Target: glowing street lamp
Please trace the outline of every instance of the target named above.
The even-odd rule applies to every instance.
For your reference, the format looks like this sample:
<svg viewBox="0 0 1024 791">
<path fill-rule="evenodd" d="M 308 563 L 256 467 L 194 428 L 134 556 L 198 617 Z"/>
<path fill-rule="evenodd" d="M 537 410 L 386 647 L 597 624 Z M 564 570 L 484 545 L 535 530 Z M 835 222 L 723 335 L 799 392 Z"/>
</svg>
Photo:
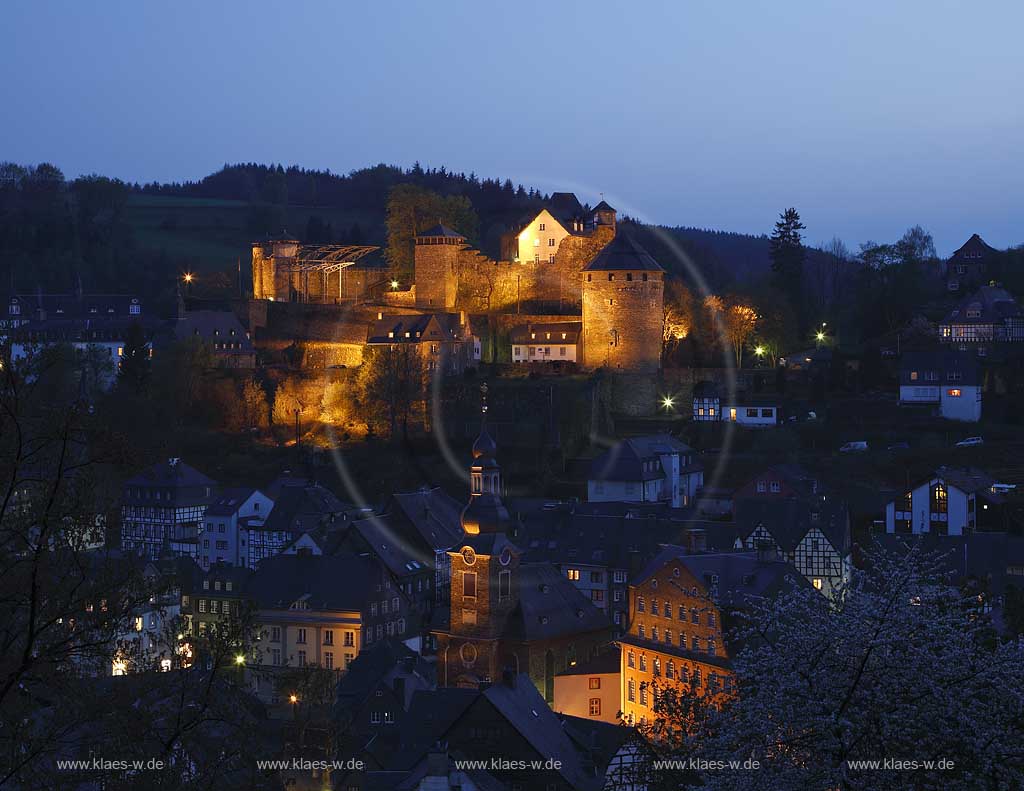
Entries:
<svg viewBox="0 0 1024 791">
<path fill-rule="evenodd" d="M 766 351 L 764 347 L 760 345 L 755 347 L 754 352 L 757 357 L 763 357 Z"/>
<path fill-rule="evenodd" d="M 183 279 L 186 284 L 190 284 L 193 282 L 194 276 L 192 272 L 187 272 L 183 274 Z"/>
<path fill-rule="evenodd" d="M 235 656 L 235 663 L 240 666 L 244 665 L 246 660 L 244 655 L 240 654 Z"/>
<path fill-rule="evenodd" d="M 662 406 L 667 410 L 673 409 L 674 404 L 674 398 L 671 396 L 665 396 L 662 400 Z"/>
<path fill-rule="evenodd" d="M 398 280 L 392 280 L 390 283 L 390 287 L 391 287 L 393 291 L 398 289 L 400 284 Z"/>
<path fill-rule="evenodd" d="M 296 694 L 292 693 L 289 697 L 289 702 L 292 704 L 297 704 L 298 700 L 298 698 Z"/>
</svg>

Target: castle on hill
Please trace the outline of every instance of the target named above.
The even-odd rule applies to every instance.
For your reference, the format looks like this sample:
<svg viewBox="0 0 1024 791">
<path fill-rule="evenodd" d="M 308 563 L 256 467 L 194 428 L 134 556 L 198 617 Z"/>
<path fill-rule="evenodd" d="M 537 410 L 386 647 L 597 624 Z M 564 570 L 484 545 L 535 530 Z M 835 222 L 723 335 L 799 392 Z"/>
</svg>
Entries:
<svg viewBox="0 0 1024 791">
<path fill-rule="evenodd" d="M 384 270 L 362 263 L 361 258 L 374 248 L 349 246 L 303 247 L 297 240 L 282 238 L 253 244 L 253 291 L 256 302 L 264 302 L 262 318 L 257 319 L 257 336 L 281 337 L 280 323 L 289 316 L 294 322 L 292 343 L 312 343 L 320 354 L 315 365 L 358 365 L 366 345 L 416 343 L 430 370 L 457 373 L 481 358 L 483 348 L 491 351 L 485 360 L 524 363 L 563 363 L 589 370 L 603 368 L 625 372 L 656 372 L 660 367 L 663 319 L 664 269 L 635 240 L 618 231 L 615 209 L 603 201 L 588 212 L 572 193 L 554 193 L 546 206 L 503 237 L 498 261 L 473 248 L 459 231 L 439 224 L 416 235 L 414 249 L 414 281 L 407 290 L 396 289 Z M 310 338 L 303 331 L 319 322 L 328 324 Z"/>
</svg>

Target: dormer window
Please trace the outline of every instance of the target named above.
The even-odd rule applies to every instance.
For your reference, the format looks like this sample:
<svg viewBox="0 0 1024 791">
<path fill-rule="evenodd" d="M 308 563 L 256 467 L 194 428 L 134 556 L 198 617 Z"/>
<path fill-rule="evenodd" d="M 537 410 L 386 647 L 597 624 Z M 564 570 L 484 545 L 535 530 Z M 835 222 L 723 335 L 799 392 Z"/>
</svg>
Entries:
<svg viewBox="0 0 1024 791">
<path fill-rule="evenodd" d="M 129 308 L 130 315 L 139 315 L 141 311 L 141 307 L 137 301 L 133 301 Z"/>
<path fill-rule="evenodd" d="M 394 331 L 389 331 L 388 334 L 388 338 L 393 339 L 394 337 Z"/>
<path fill-rule="evenodd" d="M 20 315 L 20 305 L 17 300 L 12 300 L 9 306 L 9 315 Z"/>
</svg>

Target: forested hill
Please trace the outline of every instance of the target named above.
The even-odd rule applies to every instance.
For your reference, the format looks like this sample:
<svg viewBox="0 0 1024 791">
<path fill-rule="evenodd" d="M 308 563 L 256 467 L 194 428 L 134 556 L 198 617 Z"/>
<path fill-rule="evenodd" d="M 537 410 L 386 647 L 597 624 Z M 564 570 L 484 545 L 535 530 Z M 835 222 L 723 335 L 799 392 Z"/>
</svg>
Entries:
<svg viewBox="0 0 1024 791">
<path fill-rule="evenodd" d="M 385 216 L 389 193 L 398 184 L 412 184 L 441 195 L 466 197 L 479 219 L 477 242 L 486 254 L 498 256 L 501 234 L 541 207 L 547 196 L 535 189 L 500 179 L 416 166 L 406 169 L 382 164 L 344 174 L 275 165 L 233 164 L 195 182 L 138 185 L 96 174 L 67 181 L 58 167 L 50 164 L 31 166 L 0 162 L 0 282 L 20 290 L 69 291 L 79 282 L 90 291 L 130 291 L 173 307 L 175 288 L 183 271 L 197 272 L 196 293 L 236 292 L 239 279 L 246 283 L 251 240 L 284 230 L 307 242 L 385 244 Z M 713 289 L 757 281 L 769 271 L 767 238 L 683 227 L 662 229 L 633 224 L 633 232 L 668 269 L 687 275 L 683 259 L 689 257 Z M 775 218 L 765 218 L 766 230 Z"/>
<path fill-rule="evenodd" d="M 480 245 L 490 256 L 498 255 L 500 235 L 524 216 L 540 207 L 548 196 L 538 190 L 515 184 L 509 179 L 483 178 L 442 168 L 426 169 L 417 164 L 409 170 L 382 164 L 344 174 L 277 165 L 231 164 L 197 182 L 137 185 L 132 189 L 146 195 L 242 201 L 254 207 L 248 224 L 254 233 L 272 218 L 266 216 L 268 207 L 281 206 L 302 207 L 311 212 L 322 208 L 325 218 L 336 212 L 365 217 L 368 222 L 351 227 L 323 227 L 321 215 L 313 213 L 310 227 L 289 227 L 290 231 L 309 241 L 343 241 L 383 243 L 383 219 L 388 196 L 394 185 L 411 183 L 445 196 L 460 195 L 469 199 L 480 219 Z M 768 235 L 759 236 L 691 227 L 655 228 L 632 224 L 633 230 L 669 269 L 686 272 L 682 259 L 688 259 L 714 287 L 764 277 L 770 267 Z M 774 218 L 766 218 L 767 228 Z"/>
</svg>

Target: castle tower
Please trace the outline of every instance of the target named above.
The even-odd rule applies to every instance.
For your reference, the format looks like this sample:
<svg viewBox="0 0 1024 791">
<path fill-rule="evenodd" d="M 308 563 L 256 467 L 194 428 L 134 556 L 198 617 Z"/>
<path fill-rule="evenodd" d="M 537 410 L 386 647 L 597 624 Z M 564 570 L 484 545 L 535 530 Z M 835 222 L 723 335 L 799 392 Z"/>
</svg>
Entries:
<svg viewBox="0 0 1024 791">
<path fill-rule="evenodd" d="M 616 218 L 617 214 L 615 209 L 609 205 L 606 201 L 602 200 L 593 210 L 592 217 L 592 222 L 595 227 L 602 226 L 610 227 L 614 231 L 616 227 Z"/>
<path fill-rule="evenodd" d="M 481 432 L 473 446 L 473 459 L 470 467 L 471 489 L 470 501 L 462 513 L 462 524 L 466 535 L 462 544 L 448 552 L 451 568 L 450 623 L 448 630 L 437 634 L 441 685 L 475 687 L 486 681 L 500 679 L 509 658 L 503 655 L 501 640 L 509 619 L 518 603 L 518 574 L 520 551 L 506 536 L 510 516 L 500 497 L 500 468 L 495 458 L 496 446 L 486 427 L 486 384 L 481 388 L 483 396 Z"/>
<path fill-rule="evenodd" d="M 298 274 L 291 272 L 291 265 L 298 253 L 299 241 L 285 237 L 252 243 L 252 270 L 254 299 L 267 299 L 273 301 L 290 301 L 298 283 Z"/>
<path fill-rule="evenodd" d="M 582 271 L 583 311 L 583 364 L 589 368 L 606 367 L 610 369 L 637 372 L 653 372 L 660 367 L 663 336 L 663 309 L 664 269 L 637 243 L 626 234 L 618 234 Z"/>
<path fill-rule="evenodd" d="M 458 254 L 465 244 L 465 237 L 453 230 L 439 224 L 415 236 L 414 263 L 416 290 L 416 307 L 443 311 L 452 311 L 455 306 L 458 284 Z"/>
</svg>

